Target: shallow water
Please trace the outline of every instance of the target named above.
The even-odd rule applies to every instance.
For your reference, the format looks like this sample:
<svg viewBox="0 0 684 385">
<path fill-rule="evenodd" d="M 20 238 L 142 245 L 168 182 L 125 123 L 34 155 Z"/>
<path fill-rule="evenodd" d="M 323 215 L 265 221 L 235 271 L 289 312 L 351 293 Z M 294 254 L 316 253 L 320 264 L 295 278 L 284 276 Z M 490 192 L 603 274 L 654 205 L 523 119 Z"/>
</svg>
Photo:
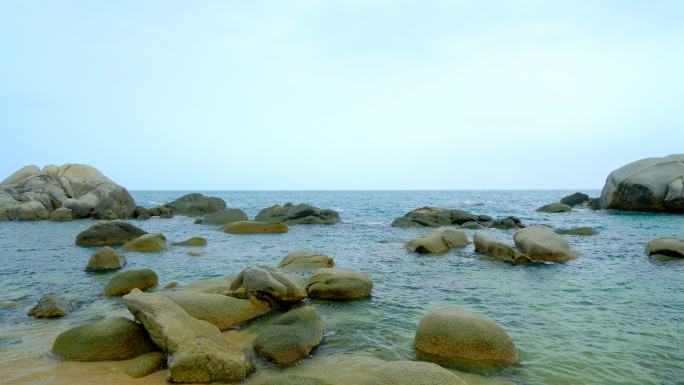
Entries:
<svg viewBox="0 0 684 385">
<path fill-rule="evenodd" d="M 376 283 L 371 299 L 348 302 L 311 301 L 327 324 L 326 340 L 314 353 L 314 363 L 331 354 L 368 354 L 381 359 L 414 359 L 412 344 L 417 322 L 429 311 L 445 305 L 461 306 L 486 315 L 504 327 L 516 342 L 522 363 L 495 374 L 497 378 L 525 384 L 684 384 L 684 260 L 653 261 L 644 255 L 644 245 L 657 236 L 684 236 L 684 216 L 580 210 L 567 214 L 534 213 L 534 208 L 557 200 L 571 191 L 513 191 L 289 192 L 206 192 L 224 198 L 230 206 L 244 209 L 252 218 L 261 208 L 284 202 L 305 202 L 338 210 L 344 222 L 331 226 L 292 226 L 287 234 L 231 235 L 218 232 L 214 226 L 195 225 L 192 218 L 153 219 L 132 222 L 148 231 L 162 231 L 172 243 L 198 234 L 209 240 L 205 248 L 173 248 L 157 254 L 126 253 L 129 268 L 150 267 L 158 273 L 161 285 L 176 280 L 181 286 L 194 280 L 236 273 L 249 264 L 276 265 L 286 253 L 304 248 L 333 255 L 337 266 L 364 271 Z M 19 307 L 0 309 L 0 382 L 21 382 L 17 373 L 33 370 L 39 379 L 51 378 L 53 383 L 86 365 L 57 363 L 45 355 L 59 331 L 107 315 L 128 315 L 119 298 L 104 298 L 100 294 L 111 273 L 93 274 L 82 271 L 92 250 L 73 245 L 75 235 L 95 222 L 88 219 L 64 223 L 40 222 L 0 222 L 0 301 L 18 301 Z M 405 250 L 404 242 L 427 231 L 422 229 L 400 229 L 389 227 L 393 218 L 422 205 L 462 209 L 496 217 L 516 215 L 526 223 L 545 223 L 556 227 L 595 226 L 600 233 L 593 237 L 565 236 L 581 257 L 564 264 L 512 265 L 474 254 L 472 245 L 440 256 L 421 256 Z M 25 316 L 26 310 L 46 292 L 63 294 L 80 302 L 78 310 L 59 320 L 38 320 Z M 138 203 L 149 207 L 182 196 L 184 192 L 132 192 Z M 113 375 L 122 363 L 92 364 L 111 383 L 123 383 L 127 377 Z M 512 231 L 487 230 L 491 235 L 511 242 Z M 245 332 L 256 330 L 267 318 L 243 326 Z M 130 383 L 164 382 L 159 373 L 152 377 Z M 203 252 L 198 258 L 186 255 L 189 250 Z M 595 197 L 599 191 L 584 191 Z"/>
</svg>

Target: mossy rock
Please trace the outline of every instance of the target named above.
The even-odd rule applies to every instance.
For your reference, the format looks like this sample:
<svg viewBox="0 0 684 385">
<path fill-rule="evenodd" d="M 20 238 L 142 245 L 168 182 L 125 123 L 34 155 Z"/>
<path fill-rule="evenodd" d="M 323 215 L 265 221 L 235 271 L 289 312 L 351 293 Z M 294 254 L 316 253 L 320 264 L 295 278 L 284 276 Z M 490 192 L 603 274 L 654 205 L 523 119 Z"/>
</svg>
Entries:
<svg viewBox="0 0 684 385">
<path fill-rule="evenodd" d="M 206 246 L 208 241 L 204 238 L 199 236 L 195 236 L 181 242 L 177 242 L 172 244 L 174 246 L 180 246 L 197 247 Z"/>
<path fill-rule="evenodd" d="M 166 238 L 163 234 L 159 233 L 151 233 L 149 234 L 145 234 L 124 244 L 123 246 L 124 250 L 142 252 L 157 252 L 166 249 Z"/>
<path fill-rule="evenodd" d="M 119 273 L 113 276 L 107 284 L 104 290 L 105 296 L 121 296 L 128 293 L 135 288 L 144 289 L 156 286 L 158 283 L 158 276 L 152 269 L 133 269 Z"/>
</svg>

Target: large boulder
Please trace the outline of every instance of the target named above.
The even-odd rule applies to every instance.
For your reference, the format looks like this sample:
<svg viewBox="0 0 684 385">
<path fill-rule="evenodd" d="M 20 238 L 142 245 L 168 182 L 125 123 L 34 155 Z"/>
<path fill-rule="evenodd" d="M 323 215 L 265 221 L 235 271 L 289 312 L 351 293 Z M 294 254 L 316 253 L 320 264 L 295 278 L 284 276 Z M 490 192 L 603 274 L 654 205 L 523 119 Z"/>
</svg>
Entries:
<svg viewBox="0 0 684 385">
<path fill-rule="evenodd" d="M 305 270 L 326 267 L 333 267 L 334 263 L 333 258 L 327 255 L 321 253 L 308 251 L 298 251 L 287 254 L 282 260 L 277 267 L 295 270 Z"/>
<path fill-rule="evenodd" d="M 601 196 L 601 207 L 605 209 L 612 209 L 630 211 L 663 212 L 672 213 L 684 213 L 684 154 L 676 154 L 660 158 L 656 157 L 642 159 L 628 164 L 610 173 L 603 188 Z"/>
<path fill-rule="evenodd" d="M 419 359 L 436 363 L 445 366 L 469 370 L 484 370 L 518 363 L 518 353 L 512 340 L 503 328 L 487 317 L 456 307 L 445 307 L 431 312 L 420 321 L 415 334 L 415 345 L 416 353 Z"/>
<path fill-rule="evenodd" d="M 205 215 L 203 218 L 197 220 L 195 223 L 224 225 L 229 223 L 243 221 L 247 221 L 248 217 L 244 211 L 239 209 L 226 209 Z"/>
<path fill-rule="evenodd" d="M 61 358 L 72 361 L 93 361 L 126 360 L 158 349 L 149 338 L 148 334 L 142 326 L 124 317 L 111 317 L 101 321 L 88 323 L 74 327 L 59 334 L 54 342 L 52 352 Z"/>
<path fill-rule="evenodd" d="M 87 265 L 85 269 L 87 271 L 99 271 L 116 270 L 121 268 L 126 264 L 126 260 L 124 256 L 120 255 L 112 248 L 108 246 L 106 246 L 94 252 L 90 257 Z"/>
<path fill-rule="evenodd" d="M 380 365 L 368 382 L 364 385 L 464 385 L 468 384 L 454 373 L 435 364 L 426 362 L 406 361 L 392 361 Z"/>
<path fill-rule="evenodd" d="M 276 205 L 261 210 L 254 220 L 267 222 L 274 221 L 282 222 L 288 224 L 332 224 L 340 222 L 340 218 L 339 213 L 334 210 L 315 207 L 307 204 L 302 204 L 294 205 L 290 202 L 283 205 Z"/>
<path fill-rule="evenodd" d="M 228 330 L 240 323 L 260 316 L 270 311 L 270 308 L 268 304 L 255 298 L 243 299 L 234 298 L 219 294 L 211 294 L 194 291 L 185 290 L 185 291 L 165 293 L 162 294 L 171 300 L 182 308 L 192 317 L 209 322 L 217 326 L 221 330 Z"/>
<path fill-rule="evenodd" d="M 524 263 L 531 262 L 529 258 L 512 247 L 505 243 L 487 236 L 481 232 L 477 232 L 473 235 L 473 239 L 475 247 L 475 251 L 504 261 L 515 263 Z"/>
<path fill-rule="evenodd" d="M 5 179 L 0 184 L 0 206 L 8 219 L 27 220 L 43 219 L 68 220 L 69 215 L 73 218 L 89 218 L 108 219 L 132 217 L 136 204 L 126 189 L 113 182 L 96 169 L 90 166 L 79 164 L 66 164 L 62 166 L 47 166 L 42 170 L 33 165 L 24 167 Z M 51 214 L 60 209 L 56 214 Z"/>
<path fill-rule="evenodd" d="M 559 262 L 568 260 L 575 257 L 575 253 L 571 252 L 568 242 L 562 237 L 546 226 L 536 225 L 527 227 L 516 232 L 513 237 L 515 243 L 518 249 L 533 261 L 546 261 Z"/>
<path fill-rule="evenodd" d="M 232 234 L 241 234 L 264 233 L 284 233 L 288 231 L 288 227 L 284 223 L 278 222 L 270 222 L 248 221 L 241 221 L 227 224 L 222 227 L 221 231 Z"/>
<path fill-rule="evenodd" d="M 54 318 L 61 317 L 69 313 L 74 307 L 73 303 L 67 299 L 50 294 L 44 294 L 39 300 L 28 312 L 27 315 L 39 318 Z"/>
<path fill-rule="evenodd" d="M 145 252 L 158 252 L 166 249 L 166 239 L 164 235 L 160 233 L 148 233 L 127 242 L 123 246 L 124 250 L 130 251 Z"/>
<path fill-rule="evenodd" d="M 253 366 L 244 353 L 228 344 L 218 328 L 211 323 L 194 318 L 170 299 L 160 294 L 150 294 L 135 290 L 123 297 L 124 304 L 148 332 L 153 342 L 168 355 L 167 365 L 169 369 L 168 379 L 172 382 L 191 383 L 226 382 L 232 383 L 241 381 L 251 373 Z"/>
<path fill-rule="evenodd" d="M 223 199 L 215 197 L 208 197 L 200 193 L 190 193 L 162 206 L 170 211 L 170 214 L 188 216 L 200 216 L 226 209 L 226 204 Z"/>
<path fill-rule="evenodd" d="M 83 246 L 106 246 L 121 245 L 147 233 L 147 232 L 129 223 L 120 221 L 104 221 L 91 226 L 77 235 L 75 241 L 76 245 Z"/>
<path fill-rule="evenodd" d="M 282 272 L 270 267 L 262 266 L 253 266 L 245 269 L 231 282 L 231 290 L 238 293 L 243 292 L 276 305 L 285 304 L 291 304 L 302 300 L 307 296 L 304 278 L 298 275 Z"/>
<path fill-rule="evenodd" d="M 309 297 L 318 299 L 341 300 L 360 298 L 366 297 L 370 295 L 373 287 L 373 283 L 365 274 L 349 270 L 337 268 L 320 268 L 309 279 L 307 290 Z"/>
<path fill-rule="evenodd" d="M 407 247 L 409 250 L 421 253 L 442 253 L 447 251 L 452 248 L 456 248 L 466 246 L 469 242 L 465 233 L 459 230 L 451 228 L 439 228 L 424 236 L 413 239 L 407 243 Z"/>
<path fill-rule="evenodd" d="M 158 283 L 158 276 L 152 269 L 133 269 L 124 272 L 118 273 L 112 277 L 105 287 L 104 292 L 105 296 L 122 296 L 134 289 L 144 289 L 156 286 Z"/>
<path fill-rule="evenodd" d="M 553 203 L 542 206 L 536 209 L 537 212 L 550 213 L 561 213 L 570 212 L 572 211 L 572 207 L 568 205 L 560 203 Z"/>
<path fill-rule="evenodd" d="M 291 365 L 301 358 L 309 355 L 312 349 L 320 344 L 324 335 L 324 326 L 323 322 L 316 312 L 315 308 L 311 306 L 305 306 L 290 311 L 275 319 L 271 324 L 260 331 L 254 342 L 254 349 L 259 355 L 267 360 L 280 365 Z"/>
<path fill-rule="evenodd" d="M 647 244 L 646 248 L 646 252 L 649 256 L 660 255 L 671 257 L 680 258 L 684 258 L 684 238 L 670 237 L 663 237 L 652 240 Z"/>
<path fill-rule="evenodd" d="M 561 204 L 564 204 L 572 207 L 573 206 L 579 205 L 589 201 L 590 197 L 586 194 L 580 192 L 576 192 L 574 193 L 569 195 L 562 198 L 560 201 Z"/>
</svg>

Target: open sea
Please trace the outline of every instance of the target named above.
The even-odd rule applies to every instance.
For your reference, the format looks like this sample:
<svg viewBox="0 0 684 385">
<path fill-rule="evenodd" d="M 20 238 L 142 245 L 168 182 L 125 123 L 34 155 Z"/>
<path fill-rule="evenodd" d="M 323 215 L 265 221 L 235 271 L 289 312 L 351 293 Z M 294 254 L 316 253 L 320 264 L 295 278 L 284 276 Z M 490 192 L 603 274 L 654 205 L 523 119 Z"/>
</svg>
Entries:
<svg viewBox="0 0 684 385">
<path fill-rule="evenodd" d="M 286 234 L 231 235 L 217 231 L 217 226 L 193 224 L 194 218 L 180 217 L 130 222 L 150 232 L 163 232 L 171 243 L 197 235 L 209 240 L 197 258 L 185 254 L 190 248 L 172 247 L 162 253 L 125 253 L 128 263 L 123 269 L 147 267 L 157 271 L 161 286 L 175 280 L 180 287 L 195 280 L 237 273 L 249 265 L 276 265 L 289 251 L 314 250 L 333 256 L 336 266 L 364 272 L 375 282 L 372 298 L 348 302 L 311 301 L 326 324 L 326 338 L 307 361 L 325 356 L 358 353 L 387 360 L 414 360 L 413 339 L 418 320 L 430 311 L 446 305 L 460 306 L 485 315 L 503 327 L 516 343 L 521 359 L 520 364 L 490 375 L 485 381 L 509 381 L 516 384 L 684 384 L 684 260 L 654 260 L 643 254 L 647 241 L 660 236 L 684 236 L 684 216 L 575 209 L 570 213 L 545 215 L 534 210 L 575 191 L 200 191 L 204 194 L 223 198 L 231 208 L 242 208 L 252 219 L 260 209 L 284 202 L 305 203 L 337 210 L 343 221 L 335 225 L 292 225 Z M 93 249 L 74 246 L 75 235 L 95 223 L 92 219 L 67 222 L 0 222 L 0 301 L 17 301 L 17 308 L 0 308 L 0 383 L 79 384 L 79 368 L 87 372 L 88 364 L 74 364 L 66 369 L 47 354 L 57 334 L 73 326 L 110 315 L 129 315 L 119 298 L 104 298 L 100 292 L 113 273 L 89 274 L 83 270 Z M 420 255 L 406 250 L 405 242 L 430 230 L 391 228 L 392 219 L 421 206 L 456 208 L 494 217 L 517 216 L 526 224 L 542 223 L 558 228 L 593 226 L 600 232 L 595 236 L 564 236 L 581 256 L 566 263 L 513 265 L 474 253 L 473 245 L 436 256 Z M 62 319 L 33 319 L 25 314 L 43 293 L 55 293 L 76 300 L 79 308 Z M 152 207 L 182 196 L 186 191 L 132 191 L 132 195 L 141 206 Z M 513 230 L 480 229 L 512 244 Z M 120 378 L 101 369 L 98 383 L 122 383 Z M 130 379 L 130 383 L 164 383 L 159 374 L 150 380 Z M 261 319 L 242 326 L 245 331 L 256 330 Z M 595 198 L 601 191 L 583 191 Z"/>
</svg>

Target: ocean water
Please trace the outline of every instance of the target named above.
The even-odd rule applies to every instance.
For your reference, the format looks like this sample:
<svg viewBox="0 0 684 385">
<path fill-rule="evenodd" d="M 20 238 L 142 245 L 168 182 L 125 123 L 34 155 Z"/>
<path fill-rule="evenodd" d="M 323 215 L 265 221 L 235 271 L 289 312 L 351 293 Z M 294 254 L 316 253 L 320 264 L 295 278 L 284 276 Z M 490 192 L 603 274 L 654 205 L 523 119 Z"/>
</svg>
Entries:
<svg viewBox="0 0 684 385">
<path fill-rule="evenodd" d="M 161 285 L 176 280 L 181 286 L 195 280 L 236 273 L 248 265 L 275 265 L 289 252 L 303 249 L 324 252 L 334 257 L 337 266 L 365 272 L 375 283 L 372 298 L 348 302 L 311 301 L 327 324 L 326 338 L 313 356 L 360 352 L 384 359 L 414 359 L 413 338 L 418 321 L 431 310 L 448 305 L 463 307 L 490 317 L 506 329 L 516 343 L 521 359 L 520 364 L 489 375 L 519 384 L 684 384 L 684 260 L 654 260 L 644 255 L 644 245 L 651 239 L 661 236 L 684 236 L 684 216 L 577 209 L 567 214 L 537 214 L 534 209 L 574 191 L 261 191 L 257 192 L 211 191 L 203 193 L 224 198 L 230 207 L 241 208 L 252 218 L 260 209 L 280 202 L 307 203 L 338 210 L 343 223 L 329 226 L 292 226 L 287 234 L 230 235 L 219 232 L 215 226 L 193 224 L 194 218 L 180 217 L 131 222 L 151 232 L 163 232 L 171 242 L 198 235 L 209 239 L 199 258 L 186 255 L 190 248 L 172 247 L 161 253 L 126 253 L 129 268 L 150 267 L 158 273 Z M 127 315 L 120 298 L 104 298 L 100 293 L 112 274 L 87 274 L 83 269 L 92 250 L 74 246 L 74 235 L 95 223 L 89 219 L 64 223 L 42 222 L 0 222 L 0 301 L 18 301 L 18 308 L 0 308 L 0 383 L 12 380 L 12 368 L 1 363 L 44 359 L 56 335 L 69 327 L 109 315 Z M 418 255 L 405 249 L 404 242 L 429 230 L 391 228 L 393 218 L 424 205 L 462 209 L 495 217 L 518 215 L 526 224 L 542 223 L 557 227 L 594 226 L 600 233 L 592 237 L 565 236 L 580 256 L 570 262 L 555 264 L 513 265 L 475 254 L 472 245 L 437 256 Z M 25 316 L 25 312 L 44 293 L 56 293 L 75 299 L 80 307 L 63 319 L 39 320 Z M 139 204 L 149 207 L 175 199 L 186 191 L 135 191 L 131 193 Z M 488 229 L 490 235 L 512 243 L 512 231 Z M 244 325 L 245 330 L 257 330 L 260 320 Z M 595 197 L 600 191 L 584 191 Z M 50 379 L 59 382 L 58 373 Z"/>
</svg>

